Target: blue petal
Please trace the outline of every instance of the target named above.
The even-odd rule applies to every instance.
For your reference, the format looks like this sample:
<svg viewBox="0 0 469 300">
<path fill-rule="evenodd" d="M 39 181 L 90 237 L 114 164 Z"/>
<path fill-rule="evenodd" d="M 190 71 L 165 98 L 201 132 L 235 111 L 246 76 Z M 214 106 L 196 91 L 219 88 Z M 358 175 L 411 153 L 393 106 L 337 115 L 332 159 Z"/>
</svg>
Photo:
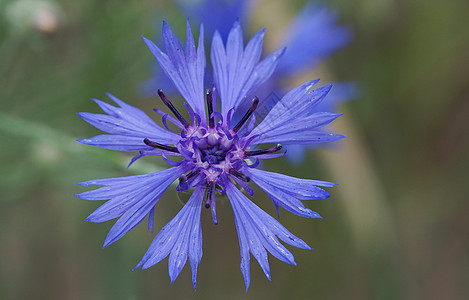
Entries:
<svg viewBox="0 0 469 300">
<path fill-rule="evenodd" d="M 328 124 L 341 114 L 321 113 L 312 114 L 312 110 L 322 101 L 329 91 L 332 86 L 327 86 L 310 91 L 311 87 L 319 80 L 314 80 L 292 90 L 279 101 L 270 111 L 263 121 L 251 132 L 250 136 L 259 136 L 252 140 L 252 144 L 271 143 L 298 144 L 305 144 L 335 141 L 344 137 L 340 135 L 331 134 L 321 131 L 321 128 Z"/>
<path fill-rule="evenodd" d="M 188 257 L 192 272 L 192 277 L 194 288 L 196 287 L 197 268 L 200 262 L 202 255 L 202 234 L 200 220 L 201 209 L 205 190 L 205 186 L 198 186 L 195 190 L 189 200 L 176 216 L 160 231 L 141 260 L 134 269 L 140 268 L 145 269 L 150 267 L 157 263 L 170 254 L 168 265 L 170 277 L 172 282 L 176 279 L 184 266 Z"/>
<path fill-rule="evenodd" d="M 286 143 L 289 141 L 282 141 L 280 137 L 295 135 L 301 138 L 306 141 L 308 136 L 317 135 L 318 140 L 323 136 L 331 136 L 328 134 L 321 131 L 322 127 L 329 124 L 342 114 L 336 114 L 324 112 L 319 113 L 315 113 L 307 117 L 293 119 L 291 122 L 285 123 L 277 126 L 276 130 L 272 130 L 267 132 L 263 134 L 260 140 L 266 141 L 270 141 L 280 143 Z M 303 144 L 305 141 L 299 141 L 294 144 Z"/>
<path fill-rule="evenodd" d="M 247 175 L 262 189 L 267 193 L 275 205 L 278 205 L 291 212 L 300 216 L 310 218 L 322 218 L 319 214 L 308 209 L 298 199 L 304 200 L 315 199 L 327 199 L 331 194 L 316 186 L 316 185 L 332 187 L 335 184 L 328 182 L 304 179 L 301 179 L 285 175 L 251 168 L 246 168 L 242 171 Z"/>
<path fill-rule="evenodd" d="M 164 72 L 173 82 L 181 94 L 198 115 L 205 119 L 204 84 L 205 58 L 203 25 L 201 25 L 198 45 L 198 49 L 196 49 L 189 22 L 187 22 L 187 32 L 186 51 L 184 52 L 181 45 L 166 22 L 163 22 L 163 34 L 165 45 L 166 53 L 162 52 L 152 41 L 142 36 L 144 41 L 159 63 Z"/>
<path fill-rule="evenodd" d="M 244 87 L 242 94 L 246 95 L 251 91 L 255 90 L 259 87 L 271 77 L 276 68 L 278 62 L 282 60 L 280 59 L 285 52 L 286 48 L 283 48 L 271 54 L 267 57 L 262 60 L 255 68 Z"/>
<path fill-rule="evenodd" d="M 117 221 L 111 229 L 105 241 L 104 246 L 105 247 L 119 239 L 142 221 L 155 205 L 165 191 L 175 179 L 191 168 L 184 165 L 151 174 L 95 180 L 79 183 L 84 186 L 93 185 L 105 185 L 105 187 L 75 195 L 84 199 L 95 200 L 110 199 L 89 216 L 86 220 L 92 222 L 102 222 L 119 217 Z"/>
<path fill-rule="evenodd" d="M 292 190 L 291 192 L 297 197 L 304 200 L 311 199 L 325 199 L 329 197 L 329 193 L 316 186 L 328 187 L 332 187 L 338 185 L 331 182 L 316 180 L 306 179 L 302 179 L 278 173 L 266 171 L 258 169 L 246 169 L 251 175 L 261 179 L 261 180 L 268 181 L 280 187 L 285 190 Z"/>
<path fill-rule="evenodd" d="M 296 247 L 306 249 L 311 249 L 306 243 L 292 234 L 270 215 L 266 213 L 251 201 L 238 190 L 235 185 L 228 181 L 226 185 L 226 191 L 233 209 L 240 245 L 241 263 L 241 268 L 247 289 L 249 285 L 250 278 L 249 271 L 249 252 L 251 252 L 258 262 L 268 279 L 270 280 L 270 273 L 266 250 L 270 252 L 276 258 L 290 264 L 295 264 L 293 256 L 278 240 L 278 238 L 287 243 Z"/>
<path fill-rule="evenodd" d="M 104 148 L 122 151 L 149 150 L 153 148 L 146 146 L 143 142 L 143 138 L 149 138 L 160 143 L 167 144 L 175 144 L 179 139 L 179 135 L 165 130 L 158 125 L 142 111 L 121 101 L 109 93 L 109 97 L 121 107 L 115 107 L 99 100 L 94 100 L 107 115 L 103 114 L 83 113 L 78 113 L 79 116 L 89 123 L 97 128 L 110 134 L 111 135 L 101 135 L 88 139 L 77 140 L 82 143 Z"/>
<path fill-rule="evenodd" d="M 328 93 L 327 97 L 327 101 L 323 101 L 313 108 L 313 112 L 337 111 L 339 104 L 346 101 L 354 100 L 359 94 L 359 89 L 356 83 L 352 82 L 348 82 L 344 83 L 338 83 L 334 84 L 334 88 Z M 286 156 L 289 162 L 293 163 L 295 165 L 299 165 L 303 161 L 308 150 L 315 149 L 324 145 L 320 143 L 314 143 L 316 144 L 304 145 L 296 145 L 292 144 L 287 147 L 287 151 Z"/>
<path fill-rule="evenodd" d="M 265 30 L 260 31 L 248 42 L 247 46 L 243 50 L 243 42 L 242 33 L 239 21 L 236 21 L 231 29 L 225 48 L 220 34 L 216 32 L 213 38 L 211 53 L 212 64 L 214 71 L 214 78 L 221 98 L 222 108 L 222 115 L 226 116 L 228 112 L 231 108 L 237 108 L 243 101 L 249 92 L 257 88 L 271 76 L 277 64 L 280 57 L 283 53 L 283 50 L 278 51 L 263 60 L 259 62 L 262 49 L 262 43 Z"/>
<path fill-rule="evenodd" d="M 328 86 L 312 90 L 314 85 L 319 82 L 319 79 L 307 82 L 300 86 L 290 91 L 279 100 L 275 104 L 264 119 L 253 131 L 264 129 L 264 128 L 269 129 L 282 124 L 299 117 L 303 117 L 308 115 L 314 107 L 318 105 L 324 98 L 330 90 L 332 86 Z"/>
<path fill-rule="evenodd" d="M 102 148 L 120 151 L 130 151 L 151 150 L 152 148 L 144 144 L 144 137 L 134 137 L 115 135 L 100 135 L 87 139 L 82 139 L 76 140 L 81 143 L 94 146 Z"/>
<path fill-rule="evenodd" d="M 78 113 L 79 116 L 87 122 L 97 128 L 105 132 L 112 134 L 118 135 L 139 136 L 144 136 L 148 135 L 151 129 L 140 126 L 141 124 L 128 122 L 127 120 L 119 119 L 115 117 L 107 115 L 100 114 L 86 113 Z"/>
<path fill-rule="evenodd" d="M 154 207 L 153 207 L 150 212 L 149 214 L 148 221 L 148 228 L 151 232 L 152 233 L 153 233 L 154 217 L 154 209 L 155 211 Z"/>
</svg>

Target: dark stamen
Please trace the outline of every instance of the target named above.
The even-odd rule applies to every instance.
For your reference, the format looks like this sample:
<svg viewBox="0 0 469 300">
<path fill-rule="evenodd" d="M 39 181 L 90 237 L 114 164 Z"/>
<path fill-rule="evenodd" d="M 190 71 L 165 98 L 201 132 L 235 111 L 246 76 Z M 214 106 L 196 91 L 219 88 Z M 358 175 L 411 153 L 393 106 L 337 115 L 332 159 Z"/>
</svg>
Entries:
<svg viewBox="0 0 469 300">
<path fill-rule="evenodd" d="M 200 173 L 200 170 L 197 169 L 197 170 L 194 171 L 194 170 L 190 172 L 186 175 L 184 175 L 184 174 L 179 177 L 179 181 L 182 182 L 186 182 L 196 175 Z"/>
<path fill-rule="evenodd" d="M 159 90 L 157 91 L 159 96 L 163 102 L 172 112 L 181 123 L 186 129 L 191 126 L 190 125 L 182 116 L 173 105 L 169 99 L 166 96 L 161 89 L 157 89 Z"/>
<path fill-rule="evenodd" d="M 247 176 L 243 174 L 235 169 L 231 169 L 230 168 L 229 173 L 232 175 L 245 182 L 249 182 L 250 180 L 251 179 Z"/>
<path fill-rule="evenodd" d="M 236 133 L 237 132 L 241 129 L 244 124 L 255 110 L 257 108 L 259 101 L 260 100 L 256 97 L 253 98 L 252 104 L 246 113 L 238 123 L 232 130 L 232 131 Z"/>
<path fill-rule="evenodd" d="M 150 140 L 147 138 L 145 138 L 144 141 L 145 144 L 149 146 L 154 148 L 158 148 L 164 150 L 172 152 L 179 153 L 178 149 L 176 147 L 164 145 Z"/>
<path fill-rule="evenodd" d="M 282 145 L 281 144 L 277 144 L 277 146 L 267 149 L 260 150 L 246 151 L 245 153 L 245 157 L 260 155 L 264 154 L 268 154 L 276 152 L 281 150 L 282 149 Z"/>
<path fill-rule="evenodd" d="M 208 110 L 209 122 L 209 127 L 211 128 L 215 127 L 214 122 L 214 117 L 211 116 L 213 112 L 213 102 L 212 91 L 208 89 L 206 91 L 206 98 Z"/>
<path fill-rule="evenodd" d="M 207 196 L 206 194 L 205 208 L 209 209 L 212 201 L 212 195 L 214 188 L 214 182 L 209 182 L 208 187 Z"/>
</svg>

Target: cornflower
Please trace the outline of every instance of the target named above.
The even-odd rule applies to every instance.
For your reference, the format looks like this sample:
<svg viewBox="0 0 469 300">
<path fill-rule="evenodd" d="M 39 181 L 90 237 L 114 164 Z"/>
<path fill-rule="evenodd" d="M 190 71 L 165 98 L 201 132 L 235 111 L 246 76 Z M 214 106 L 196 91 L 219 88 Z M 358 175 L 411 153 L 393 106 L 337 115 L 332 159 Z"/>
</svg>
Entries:
<svg viewBox="0 0 469 300">
<path fill-rule="evenodd" d="M 130 163 L 146 155 L 161 156 L 172 168 L 150 174 L 94 180 L 78 183 L 83 186 L 97 185 L 102 187 L 76 195 L 84 200 L 108 200 L 85 220 L 98 223 L 118 218 L 105 240 L 104 248 L 118 240 L 148 216 L 148 226 L 152 231 L 155 205 L 174 181 L 178 180 L 177 192 L 193 190 L 191 197 L 174 218 L 157 234 L 146 253 L 134 269 L 151 267 L 169 255 L 169 276 L 173 283 L 188 260 L 192 271 L 192 281 L 195 289 L 197 281 L 197 269 L 202 256 L 201 207 L 210 209 L 214 224 L 218 223 L 216 211 L 217 197 L 226 194 L 232 207 L 240 245 L 241 269 L 247 290 L 250 283 L 250 253 L 255 257 L 268 279 L 271 279 L 267 253 L 289 264 L 295 264 L 293 255 L 279 240 L 301 249 L 311 249 L 305 242 L 291 233 L 274 218 L 257 206 L 241 189 L 251 196 L 255 193 L 248 183 L 252 181 L 267 193 L 277 209 L 282 208 L 299 216 L 310 218 L 321 218 L 319 214 L 305 207 L 301 200 L 329 198 L 329 193 L 318 186 L 333 187 L 333 183 L 315 180 L 297 178 L 256 168 L 261 160 L 283 156 L 282 145 L 337 141 L 343 136 L 322 131 L 323 127 L 340 115 L 326 112 L 310 113 L 323 100 L 332 86 L 311 89 L 319 80 L 308 82 L 288 92 L 270 111 L 262 121 L 257 122 L 254 112 L 262 100 L 256 97 L 246 99 L 247 95 L 269 79 L 284 52 L 284 48 L 260 60 L 265 29 L 260 31 L 244 46 L 240 22 L 234 22 L 225 45 L 218 31 L 214 33 L 211 50 L 214 83 L 208 90 L 204 90 L 205 58 L 203 25 L 201 29 L 197 47 L 188 21 L 185 50 L 164 21 L 163 25 L 164 52 L 150 40 L 143 38 L 148 47 L 187 103 L 188 119 L 181 114 L 162 90 L 158 90 L 158 95 L 173 116 L 155 108 L 162 117 L 163 129 L 142 111 L 108 94 L 117 106 L 94 100 L 106 114 L 78 113 L 85 121 L 108 134 L 100 135 L 78 142 L 103 148 L 121 151 L 139 151 Z M 248 108 L 238 122 L 232 122 L 232 117 L 244 101 L 251 101 Z M 171 130 L 167 122 L 171 122 L 178 131 Z M 217 110 L 217 97 L 222 106 Z M 262 144 L 275 144 L 269 147 Z"/>
</svg>

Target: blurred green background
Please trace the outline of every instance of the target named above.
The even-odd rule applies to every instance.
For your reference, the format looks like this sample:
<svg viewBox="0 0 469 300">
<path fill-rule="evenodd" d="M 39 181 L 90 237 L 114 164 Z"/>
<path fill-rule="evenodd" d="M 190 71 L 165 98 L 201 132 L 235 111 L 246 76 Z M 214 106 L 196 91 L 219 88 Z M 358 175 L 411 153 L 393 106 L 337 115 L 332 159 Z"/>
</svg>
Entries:
<svg viewBox="0 0 469 300">
<path fill-rule="evenodd" d="M 308 202 L 308 206 L 322 215 L 325 220 L 307 220 L 282 211 L 280 222 L 316 249 L 312 251 L 292 249 L 298 266 L 290 266 L 270 257 L 273 282 L 268 281 L 255 261 L 251 259 L 252 285 L 246 295 L 239 265 L 239 247 L 230 205 L 224 200 L 217 206 L 220 224 L 213 227 L 208 211 L 202 211 L 204 253 L 198 273 L 198 290 L 193 292 L 188 265 L 170 286 L 166 260 L 147 270 L 130 272 L 145 252 L 154 236 L 141 224 L 118 242 L 102 251 L 102 243 L 113 222 L 94 224 L 83 221 L 100 204 L 75 198 L 73 194 L 86 190 L 72 184 L 89 179 L 129 175 L 156 170 L 161 161 L 155 158 L 143 160 L 130 169 L 125 168 L 131 156 L 79 144 L 74 139 L 95 136 L 99 132 L 75 115 L 80 111 L 99 112 L 98 107 L 89 98 L 104 99 L 107 91 L 151 114 L 151 108 L 161 106 L 157 98 L 144 98 L 138 90 L 140 83 L 150 77 L 154 59 L 140 38 L 141 34 L 154 39 L 159 35 L 162 18 L 170 21 L 176 32 L 183 33 L 186 18 L 171 1 L 62 1 L 0 0 L 0 299 L 11 299 L 255 299 L 469 299 L 469 201 L 469 32 L 469 1 L 395 1 L 385 0 L 331 1 L 341 12 L 341 23 L 350 25 L 355 31 L 354 41 L 313 72 L 309 79 L 320 77 L 327 80 L 355 80 L 361 84 L 361 97 L 340 107 L 346 114 L 336 122 L 336 129 L 349 137 L 335 149 L 312 151 L 302 166 L 293 167 L 283 158 L 267 162 L 267 168 L 283 173 L 339 183 L 328 200 Z M 305 1 L 265 1 L 258 7 L 248 30 L 252 33 L 262 26 L 268 27 L 266 47 Z M 174 190 L 170 189 L 157 205 L 155 224 L 157 231 L 183 207 Z M 256 203 L 274 215 L 273 206 L 264 194 L 256 192 Z"/>
</svg>

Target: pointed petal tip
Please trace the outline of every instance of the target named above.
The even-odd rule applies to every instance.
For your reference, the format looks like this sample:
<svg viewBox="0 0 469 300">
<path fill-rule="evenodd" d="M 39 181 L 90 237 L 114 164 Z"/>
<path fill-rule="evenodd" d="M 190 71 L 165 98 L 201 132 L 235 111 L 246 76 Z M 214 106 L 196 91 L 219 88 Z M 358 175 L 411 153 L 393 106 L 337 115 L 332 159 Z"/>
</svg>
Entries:
<svg viewBox="0 0 469 300">
<path fill-rule="evenodd" d="M 330 197 L 330 193 L 324 190 L 323 191 L 322 195 L 318 196 L 317 199 L 318 200 L 324 200 L 329 198 Z"/>
<path fill-rule="evenodd" d="M 264 37 L 266 30 L 265 26 L 264 28 L 263 28 L 256 33 L 254 37 L 260 36 L 261 41 Z"/>
<path fill-rule="evenodd" d="M 192 35 L 192 29 L 190 24 L 189 17 L 186 19 L 186 31 L 187 33 L 191 33 Z"/>
<path fill-rule="evenodd" d="M 92 101 L 96 103 L 101 102 L 103 101 L 99 101 L 101 100 L 95 98 L 91 98 Z"/>
<path fill-rule="evenodd" d="M 294 261 L 294 257 L 292 257 L 290 261 L 288 263 L 293 266 L 297 266 L 297 264 L 295 260 Z"/>
<path fill-rule="evenodd" d="M 142 264 L 142 261 L 141 261 L 130 271 L 133 272 L 142 266 L 143 262 Z"/>
<path fill-rule="evenodd" d="M 111 241 L 105 240 L 103 245 L 103 249 L 112 244 L 114 241 Z"/>
<path fill-rule="evenodd" d="M 284 47 L 281 51 L 279 55 L 277 56 L 279 57 L 283 56 L 287 49 L 287 47 Z"/>
<path fill-rule="evenodd" d="M 316 212 L 311 210 L 312 209 L 305 208 L 307 209 L 302 209 L 300 210 L 304 213 L 303 217 L 310 218 L 314 218 L 314 219 L 318 218 L 321 219 L 323 218 L 319 215 L 320 214 Z"/>
<path fill-rule="evenodd" d="M 319 77 L 318 79 L 312 80 L 307 82 L 302 85 L 304 88 L 304 90 L 308 92 L 308 91 L 312 91 L 311 88 L 320 81 Z"/>
<path fill-rule="evenodd" d="M 113 235 L 111 239 L 110 235 L 109 237 L 109 233 L 105 240 L 103 245 L 103 249 L 114 243 L 116 240 L 116 239 Z M 118 237 L 117 240 L 119 239 Z"/>
<path fill-rule="evenodd" d="M 162 30 L 163 34 L 168 34 L 170 37 L 175 38 L 173 33 L 169 25 L 166 21 L 163 20 L 163 26 Z M 165 39 L 168 37 L 164 37 Z"/>
<path fill-rule="evenodd" d="M 319 78 L 309 81 L 310 84 L 313 85 L 317 83 L 322 79 Z"/>
<path fill-rule="evenodd" d="M 193 285 L 194 291 L 196 291 L 197 281 L 194 277 L 193 281 Z"/>
<path fill-rule="evenodd" d="M 311 218 L 322 219 L 324 218 L 318 213 L 313 211 L 312 211 L 311 212 Z"/>
<path fill-rule="evenodd" d="M 101 222 L 97 222 L 94 218 L 93 216 L 92 218 L 92 213 L 91 215 L 84 219 L 84 221 L 92 223 L 99 223 Z M 104 249 L 107 245 L 103 247 Z"/>
<path fill-rule="evenodd" d="M 204 25 L 205 24 L 201 23 L 199 29 L 199 37 L 202 41 L 204 38 L 203 38 L 204 36 Z"/>
<path fill-rule="evenodd" d="M 170 284 L 171 284 L 177 279 L 177 275 L 175 278 L 174 275 L 170 274 Z"/>
<path fill-rule="evenodd" d="M 142 35 L 143 36 L 141 36 L 143 40 L 147 47 L 154 56 L 156 51 L 160 53 L 161 53 L 161 51 L 157 45 L 151 40 L 147 38 Z"/>
<path fill-rule="evenodd" d="M 220 43 L 224 48 L 222 40 L 223 42 L 223 40 L 219 31 L 217 30 L 215 30 L 215 31 L 212 38 L 212 47 L 213 49 L 213 44 L 216 43 Z M 222 49 L 224 49 L 223 47 Z"/>
<path fill-rule="evenodd" d="M 333 84 L 329 84 L 323 87 L 326 89 L 331 90 L 333 86 Z"/>
<path fill-rule="evenodd" d="M 90 145 L 90 140 L 88 139 L 80 139 L 76 140 L 77 142 L 88 145 L 89 143 Z"/>
</svg>

